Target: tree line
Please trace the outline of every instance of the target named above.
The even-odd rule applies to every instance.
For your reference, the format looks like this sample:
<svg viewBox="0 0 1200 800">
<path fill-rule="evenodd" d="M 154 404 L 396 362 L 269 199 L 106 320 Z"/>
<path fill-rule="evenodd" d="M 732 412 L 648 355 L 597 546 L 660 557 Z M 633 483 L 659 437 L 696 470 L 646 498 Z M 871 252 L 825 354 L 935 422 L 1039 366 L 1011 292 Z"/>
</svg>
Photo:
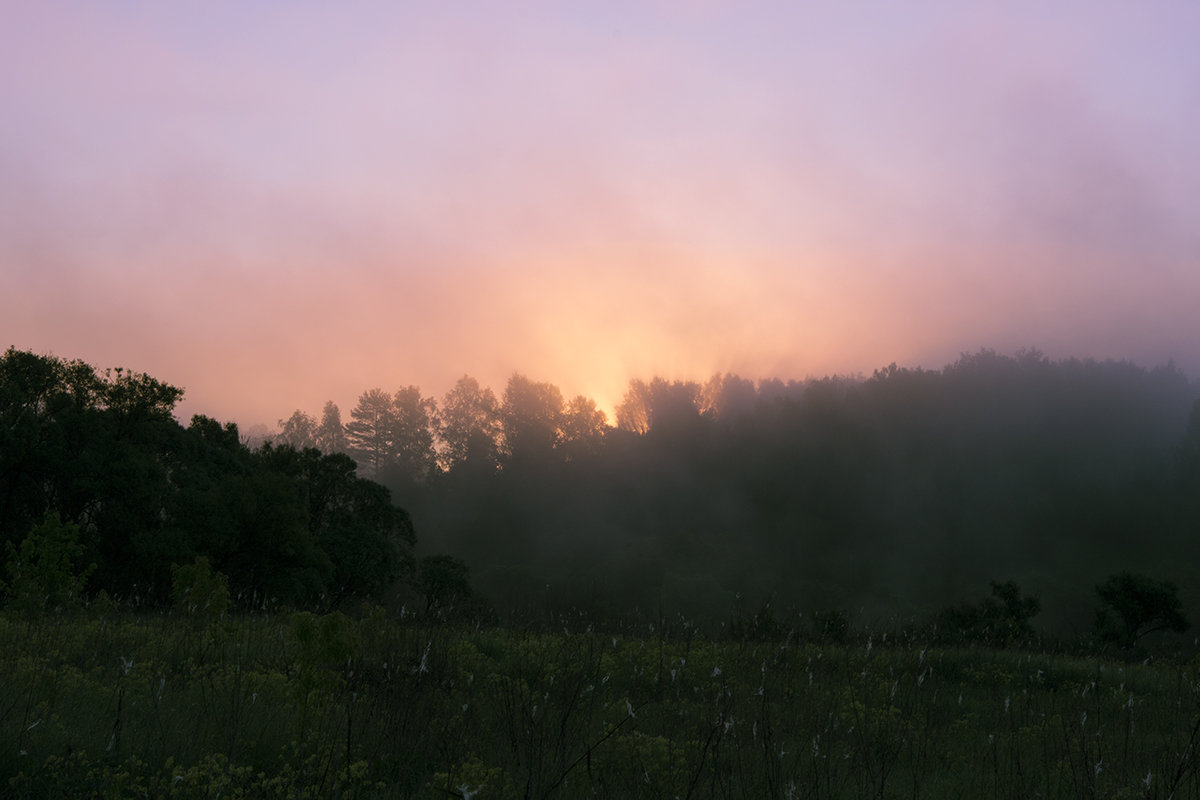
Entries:
<svg viewBox="0 0 1200 800">
<path fill-rule="evenodd" d="M 0 358 L 0 549 L 6 565 L 0 583 L 44 592 L 35 604 L 50 605 L 68 600 L 55 587 L 96 595 L 100 590 L 134 603 L 167 604 L 175 570 L 203 559 L 226 578 L 240 604 L 331 607 L 351 598 L 378 598 L 413 570 L 411 549 L 416 539 L 409 514 L 392 504 L 387 488 L 358 476 L 355 462 L 345 454 L 267 444 L 251 451 L 240 439 L 237 426 L 197 414 L 185 428 L 172 414 L 183 391 L 144 374 L 121 369 L 98 371 L 87 363 L 9 349 Z M 85 576 L 79 584 L 51 580 L 56 576 Z"/>
<path fill-rule="evenodd" d="M 706 381 L 632 380 L 611 423 L 593 401 L 515 373 L 499 395 L 466 375 L 436 401 L 410 386 L 364 392 L 345 423 L 333 402 L 317 418 L 297 410 L 273 440 L 250 448 L 234 426 L 198 414 L 185 427 L 172 416 L 182 390 L 140 374 L 9 349 L 0 360 L 0 540 L 10 586 L 26 566 L 66 558 L 86 580 L 82 590 L 166 602 L 176 568 L 204 558 L 244 601 L 328 606 L 409 586 L 429 612 L 446 613 L 477 589 L 501 611 L 584 609 L 611 616 L 676 614 L 716 621 L 767 607 L 856 614 L 932 612 L 961 600 L 989 581 L 1012 579 L 1042 598 L 1049 625 L 1086 625 L 1097 580 L 1127 570 L 1178 584 L 1185 609 L 1200 603 L 1200 430 L 1199 388 L 1171 365 L 1146 369 L 1122 361 L 1050 360 L 1037 351 L 968 353 L 939 371 L 889 366 L 865 377 L 751 381 L 728 373 Z"/>
<path fill-rule="evenodd" d="M 718 375 L 707 381 L 632 380 L 611 423 L 588 397 L 565 401 L 557 387 L 514 374 L 499 395 L 466 376 L 439 401 L 410 386 L 393 393 L 368 390 L 339 429 L 337 407 L 328 403 L 319 421 L 299 411 L 283 422 L 279 442 L 327 447 L 337 436 L 365 472 L 389 487 L 413 517 L 424 547 L 464 560 L 480 590 L 502 608 L 591 607 L 606 613 L 682 613 L 720 620 L 737 607 L 772 601 L 775 608 L 848 609 L 859 615 L 932 611 L 968 596 L 990 580 L 1014 578 L 1044 597 L 1049 624 L 1068 627 L 1089 625 L 1097 580 L 1127 568 L 1175 581 L 1191 606 L 1199 603 L 1200 564 L 1200 416 L 1198 387 L 1171 364 L 1148 369 L 1127 362 L 1048 358 L 1034 349 L 1007 355 L 983 349 L 936 370 L 884 367 L 868 377 L 831 377 L 789 382 Z"/>
<path fill-rule="evenodd" d="M 432 474 L 463 468 L 499 469 L 507 463 L 543 457 L 554 450 L 564 458 L 594 449 L 602 442 L 609 428 L 606 415 L 590 397 L 578 396 L 567 402 L 554 384 L 536 382 L 518 373 L 511 376 L 501 397 L 469 376 L 463 376 L 439 402 L 413 386 L 401 387 L 392 394 L 377 387 L 363 392 L 344 425 L 339 407 L 329 400 L 318 418 L 300 410 L 279 421 L 280 431 L 273 440 L 300 449 L 315 448 L 327 453 L 346 452 L 354 457 L 363 473 L 393 482 L 424 483 Z"/>
<path fill-rule="evenodd" d="M 660 431 L 687 424 L 689 418 L 727 418 L 753 411 L 759 403 L 800 398 L 811 383 L 773 379 L 756 383 L 732 374 L 714 375 L 708 382 L 632 379 L 611 423 L 593 399 L 580 394 L 567 401 L 556 384 L 534 381 L 519 372 L 512 375 L 500 395 L 466 374 L 439 400 L 408 384 L 392 392 L 377 387 L 363 391 L 345 424 L 338 404 L 327 400 L 319 416 L 297 409 L 288 418 L 278 420 L 279 432 L 264 438 L 299 449 L 314 448 L 326 453 L 351 454 L 362 472 L 392 485 L 423 484 L 434 475 L 463 469 L 493 471 L 536 461 L 570 461 L 595 455 L 611 437 Z M 853 382 L 841 377 L 826 379 L 826 383 Z"/>
</svg>

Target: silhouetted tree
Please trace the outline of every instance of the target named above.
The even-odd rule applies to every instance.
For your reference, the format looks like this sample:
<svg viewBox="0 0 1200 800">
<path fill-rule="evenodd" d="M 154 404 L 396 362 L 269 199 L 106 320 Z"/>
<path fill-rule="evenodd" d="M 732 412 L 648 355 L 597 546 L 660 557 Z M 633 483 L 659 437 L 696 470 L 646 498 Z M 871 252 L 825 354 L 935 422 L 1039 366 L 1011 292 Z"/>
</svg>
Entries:
<svg viewBox="0 0 1200 800">
<path fill-rule="evenodd" d="M 300 410 L 296 410 L 287 420 L 279 420 L 280 432 L 276 438 L 278 443 L 290 446 L 297 449 L 302 449 L 316 446 L 316 439 L 318 428 L 316 420 Z"/>
<path fill-rule="evenodd" d="M 327 454 L 348 452 L 349 446 L 339 407 L 332 401 L 327 401 L 323 408 L 321 420 L 315 432 L 315 444 L 316 448 Z"/>
<path fill-rule="evenodd" d="M 301 606 L 313 603 L 326 591 L 333 573 L 331 555 L 320 547 L 309 524 L 308 510 L 305 506 L 302 487 L 284 473 L 252 463 L 247 473 L 234 485 L 225 487 L 231 507 L 237 538 L 232 549 L 214 562 L 214 567 L 229 577 L 231 584 L 261 600 Z"/>
<path fill-rule="evenodd" d="M 493 469 L 498 464 L 500 425 L 499 403 L 491 389 L 481 388 L 476 379 L 464 375 L 443 398 L 437 419 L 437 429 L 441 447 L 439 460 L 443 468 L 448 470 L 457 465 L 469 462 Z"/>
<path fill-rule="evenodd" d="M 625 394 L 615 410 L 616 416 L 616 425 L 618 429 L 638 434 L 644 434 L 650 430 L 652 400 L 649 386 L 643 381 L 639 379 L 631 379 Z"/>
<path fill-rule="evenodd" d="M 699 419 L 701 387 L 693 382 L 670 381 L 656 377 L 649 383 L 637 379 L 631 380 L 626 393 L 616 410 L 618 428 L 635 433 L 644 434 L 656 430 L 661 433 L 677 434 Z"/>
<path fill-rule="evenodd" d="M 351 454 L 369 476 L 377 476 L 393 461 L 396 450 L 395 436 L 397 427 L 397 419 L 392 396 L 380 388 L 365 391 L 360 397 L 357 405 L 351 412 L 351 422 L 346 425 L 346 436 Z"/>
<path fill-rule="evenodd" d="M 649 385 L 649 428 L 651 432 L 666 433 L 673 436 L 684 435 L 694 432 L 696 423 L 700 418 L 699 402 L 702 388 L 694 382 L 686 381 L 669 381 L 656 377 Z"/>
<path fill-rule="evenodd" d="M 414 536 L 407 515 L 393 506 L 384 487 L 356 477 L 352 460 L 343 455 L 324 457 L 319 451 L 267 446 L 254 453 L 241 441 L 237 426 L 197 414 L 185 430 L 172 415 L 182 390 L 122 368 L 99 373 L 86 364 L 10 350 L 0 358 L 0 533 L 7 564 L 0 574 L 18 577 L 22 586 L 50 585 L 40 578 L 30 583 L 31 568 L 65 571 L 59 554 L 68 552 L 81 580 L 95 564 L 86 588 L 151 603 L 169 602 L 174 566 L 206 557 L 241 595 L 302 605 L 349 594 L 374 597 L 404 572 Z M 305 458 L 280 453 L 304 453 L 313 466 L 296 465 Z M 300 411 L 292 420 L 307 428 L 308 420 Z"/>
<path fill-rule="evenodd" d="M 436 415 L 436 402 L 431 398 L 423 397 L 416 386 L 407 386 L 398 390 L 393 397 L 393 451 L 389 465 L 400 478 L 418 484 L 424 482 L 436 465 L 433 434 Z"/>
<path fill-rule="evenodd" d="M 343 453 L 323 454 L 314 448 L 298 451 L 289 447 L 267 447 L 259 452 L 258 457 L 271 471 L 288 477 L 298 487 L 304 506 L 308 528 L 318 548 L 325 554 L 330 566 L 328 574 L 322 575 L 319 589 L 333 603 L 347 596 L 376 597 L 395 581 L 409 573 L 415 534 L 408 514 L 392 504 L 387 489 L 377 483 L 357 477 L 354 461 Z"/>
<path fill-rule="evenodd" d="M 100 373 L 85 363 L 9 349 L 0 360 L 0 540 L 9 545 L 18 543 L 35 523 L 53 511 L 65 524 L 79 525 L 81 540 L 98 563 L 97 580 L 105 576 L 106 556 L 127 551 L 129 542 L 150 541 L 161 524 L 160 513 L 164 496 L 169 492 L 168 456 L 178 425 L 171 413 L 182 391 L 139 373 L 117 368 Z"/>
<path fill-rule="evenodd" d="M 548 456 L 559 441 L 563 410 L 563 399 L 558 388 L 552 384 L 535 382 L 519 374 L 515 374 L 509 379 L 504 395 L 501 411 L 501 419 L 505 454 L 509 460 L 534 459 Z"/>
<path fill-rule="evenodd" d="M 698 404 L 702 413 L 713 417 L 727 419 L 736 415 L 745 415 L 753 412 L 757 403 L 758 395 L 757 389 L 751 381 L 727 373 L 714 375 L 700 390 Z"/>
<path fill-rule="evenodd" d="M 1190 623 L 1183 614 L 1177 587 L 1169 581 L 1161 581 L 1130 572 L 1122 572 L 1110 577 L 1096 588 L 1097 595 L 1104 605 L 1097 611 L 1096 628 L 1102 639 L 1130 648 L 1147 635 L 1166 630 L 1181 632 L 1189 629 Z M 1115 611 L 1116 619 L 1110 613 Z"/>
<path fill-rule="evenodd" d="M 432 614 L 452 610 L 455 605 L 469 601 L 474 596 L 469 581 L 469 571 L 467 565 L 459 559 L 446 555 L 433 555 L 420 559 L 417 571 L 416 587 L 425 598 L 425 614 Z"/>
<path fill-rule="evenodd" d="M 561 445 L 568 459 L 581 456 L 597 454 L 603 445 L 608 428 L 606 414 L 597 407 L 594 400 L 581 395 L 574 398 L 569 402 L 561 417 Z"/>
</svg>

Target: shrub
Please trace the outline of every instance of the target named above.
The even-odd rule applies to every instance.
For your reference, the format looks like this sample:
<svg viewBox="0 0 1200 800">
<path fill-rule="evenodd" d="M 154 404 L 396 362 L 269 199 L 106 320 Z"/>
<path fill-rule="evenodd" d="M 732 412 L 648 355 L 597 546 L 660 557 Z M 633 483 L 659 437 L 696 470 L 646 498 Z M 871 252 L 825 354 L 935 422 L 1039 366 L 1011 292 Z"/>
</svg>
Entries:
<svg viewBox="0 0 1200 800">
<path fill-rule="evenodd" d="M 1096 588 L 1096 592 L 1103 605 L 1097 612 L 1095 626 L 1101 640 L 1130 648 L 1147 635 L 1166 630 L 1181 632 L 1190 628 L 1190 622 L 1184 617 L 1177 587 L 1169 581 L 1161 581 L 1129 572 L 1124 572 L 1111 576 Z"/>
<path fill-rule="evenodd" d="M 227 576 L 213 571 L 207 558 L 198 556 L 190 565 L 172 566 L 173 583 L 172 598 L 176 611 L 192 620 L 200 627 L 223 618 L 227 611 L 231 599 Z"/>
<path fill-rule="evenodd" d="M 1027 641 L 1034 635 L 1029 621 L 1040 612 L 1040 599 L 1035 596 L 1022 596 L 1019 586 L 1013 581 L 999 583 L 992 581 L 990 595 L 976 604 L 965 603 L 944 609 L 938 614 L 935 623 L 937 641 L 946 644 L 977 643 L 1003 647 L 1018 642 Z"/>
<path fill-rule="evenodd" d="M 473 592 L 469 582 L 469 570 L 466 564 L 460 560 L 448 555 L 431 555 L 420 560 L 417 574 L 416 587 L 425 599 L 425 613 L 439 615 L 452 613 L 456 605 L 469 604 L 473 597 Z"/>
<path fill-rule="evenodd" d="M 84 548 L 80 541 L 79 526 L 71 522 L 63 522 L 57 513 L 47 512 L 41 524 L 34 527 L 19 545 L 8 547 L 7 584 L 0 583 L 9 603 L 24 611 L 55 609 L 80 604 L 87 578 L 95 569 L 95 565 L 81 566 Z"/>
</svg>

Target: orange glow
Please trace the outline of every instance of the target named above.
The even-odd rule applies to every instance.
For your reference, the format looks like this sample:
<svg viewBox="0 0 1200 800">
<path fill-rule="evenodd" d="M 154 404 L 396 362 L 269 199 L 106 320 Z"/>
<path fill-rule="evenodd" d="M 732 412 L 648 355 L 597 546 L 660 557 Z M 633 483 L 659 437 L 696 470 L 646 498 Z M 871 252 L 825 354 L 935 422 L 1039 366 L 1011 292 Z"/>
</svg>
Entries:
<svg viewBox="0 0 1200 800">
<path fill-rule="evenodd" d="M 364 389 L 413 385 L 438 398 L 465 372 L 499 392 L 514 371 L 593 398 L 611 416 L 631 377 L 705 380 L 716 372 L 787 379 L 869 372 L 890 362 L 939 368 L 965 351 L 1036 346 L 1052 357 L 1128 358 L 1150 366 L 1173 358 L 1187 373 L 1200 375 L 1198 149 L 1194 85 L 1200 54 L 1187 34 L 1200 27 L 1200 7 L 1093 9 L 1087 19 L 1041 11 L 918 2 L 865 17 L 843 6 L 660 2 L 613 12 L 602 5 L 536 4 L 524 13 L 367 3 L 345 19 L 316 4 L 250 11 L 221 0 L 204 10 L 123 6 L 104 14 L 75 10 L 68 27 L 56 0 L 22 7 L 0 36 L 0 343 L 147 372 L 187 389 L 182 411 L 268 426 L 298 408 L 314 414 L 330 398 L 347 411 Z"/>
</svg>

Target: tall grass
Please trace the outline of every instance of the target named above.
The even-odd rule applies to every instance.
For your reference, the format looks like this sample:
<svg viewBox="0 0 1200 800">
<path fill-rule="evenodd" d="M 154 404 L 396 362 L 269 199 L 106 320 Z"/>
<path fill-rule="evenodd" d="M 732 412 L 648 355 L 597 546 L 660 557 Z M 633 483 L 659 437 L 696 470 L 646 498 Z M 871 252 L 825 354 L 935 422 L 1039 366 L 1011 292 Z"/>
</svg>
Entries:
<svg viewBox="0 0 1200 800">
<path fill-rule="evenodd" d="M 770 638 L 712 639 L 683 624 L 617 631 L 566 628 L 554 633 L 495 627 L 447 626 L 366 609 L 359 616 L 295 614 L 224 616 L 196 621 L 179 615 L 132 614 L 108 608 L 69 616 L 0 614 L 0 790 L 6 797 L 212 797 L 735 798 L 1031 797 L 1176 798 L 1200 797 L 1200 684 L 1194 663 L 1127 664 L 1116 661 L 998 650 L 932 648 L 908 639 L 818 643 L 781 630 Z"/>
</svg>

